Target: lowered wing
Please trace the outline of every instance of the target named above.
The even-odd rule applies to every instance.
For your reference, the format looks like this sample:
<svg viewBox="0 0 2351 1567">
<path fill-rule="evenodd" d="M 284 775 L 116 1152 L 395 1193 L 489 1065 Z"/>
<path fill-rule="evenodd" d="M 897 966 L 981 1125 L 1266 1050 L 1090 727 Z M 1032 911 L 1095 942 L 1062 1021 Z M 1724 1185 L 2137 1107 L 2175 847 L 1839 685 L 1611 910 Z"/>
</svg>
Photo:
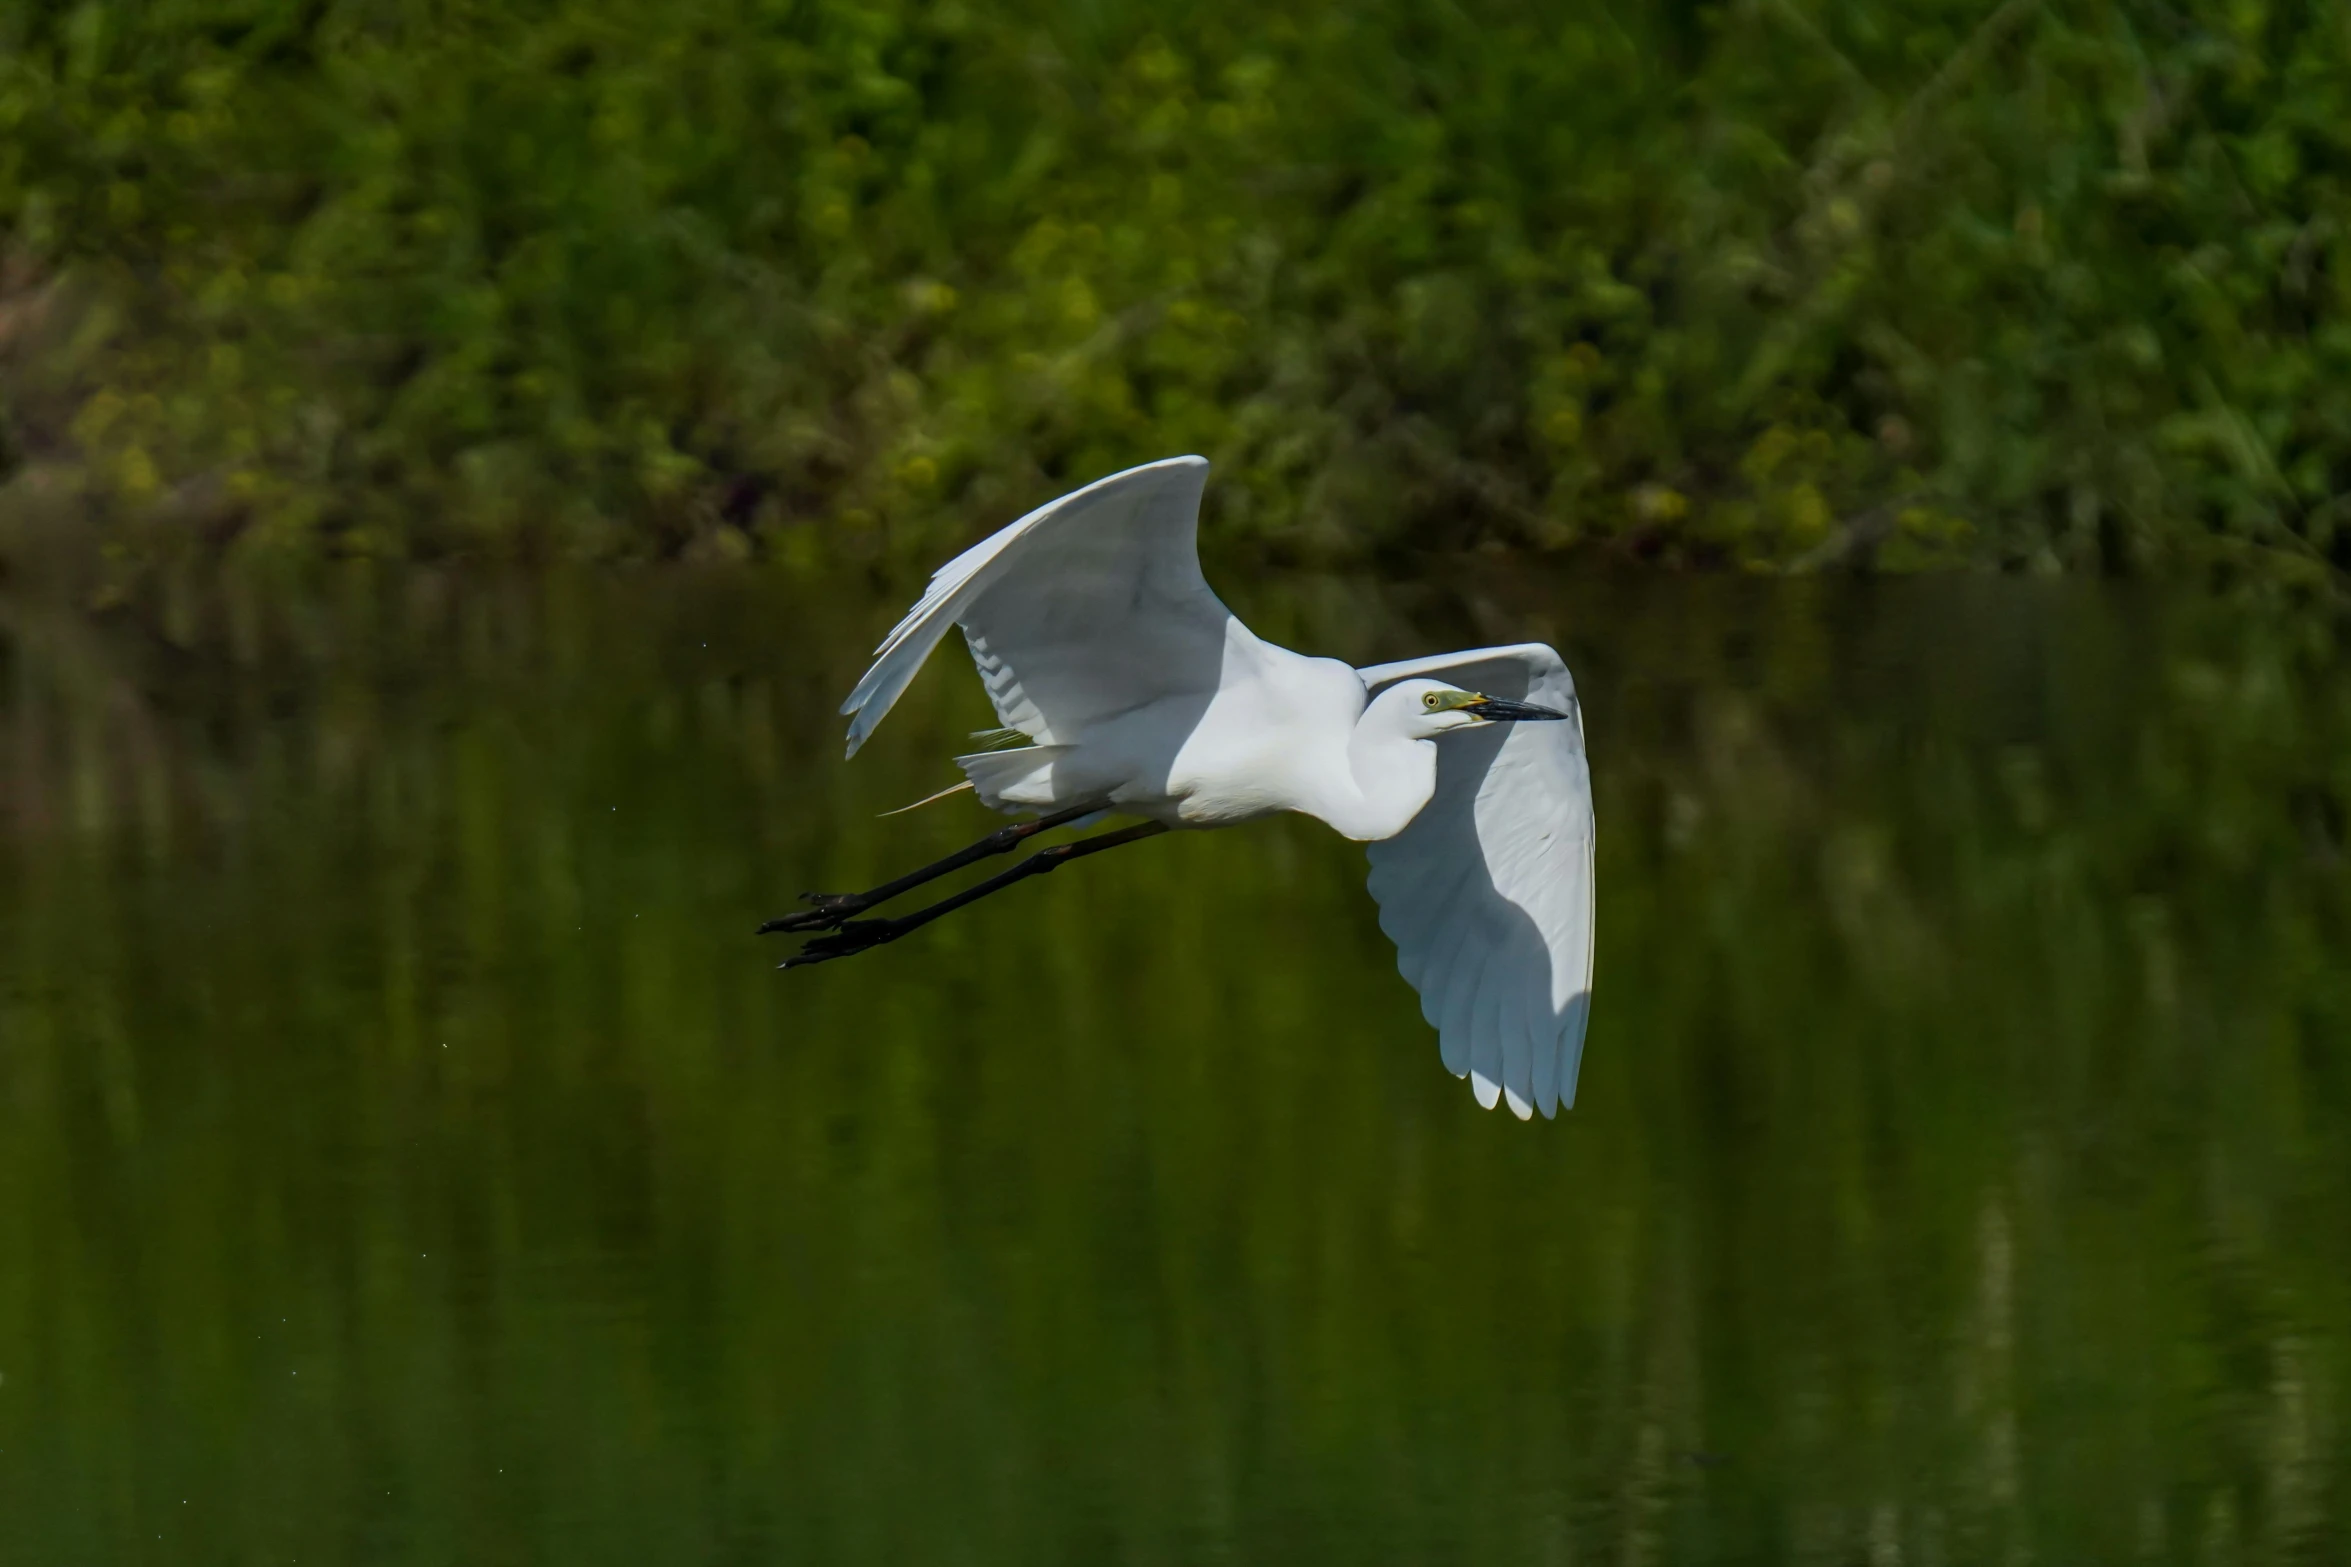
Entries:
<svg viewBox="0 0 2351 1567">
<path fill-rule="evenodd" d="M 1445 654 L 1359 670 L 1370 691 L 1411 676 L 1441 679 L 1464 689 L 1548 706 L 1574 715 L 1572 723 L 1504 723 L 1439 739 L 1438 779 L 1432 799 L 1401 834 L 1369 845 L 1370 887 L 1404 976 L 1419 993 L 1425 1018 L 1439 1030 L 1442 1061 L 1455 1076 L 1469 1075 L 1481 1106 L 1505 1099 L 1521 1119 L 1573 1103 L 1590 1003 L 1594 921 L 1593 810 L 1580 711 L 1570 675 L 1556 651 L 1540 643 Z"/>
</svg>

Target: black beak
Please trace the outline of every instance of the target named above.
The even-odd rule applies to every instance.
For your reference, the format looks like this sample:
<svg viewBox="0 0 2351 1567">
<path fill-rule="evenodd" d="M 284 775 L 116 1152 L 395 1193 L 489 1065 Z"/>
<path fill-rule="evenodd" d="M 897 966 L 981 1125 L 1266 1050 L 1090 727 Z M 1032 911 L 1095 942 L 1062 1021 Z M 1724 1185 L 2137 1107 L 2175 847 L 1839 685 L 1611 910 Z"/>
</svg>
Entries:
<svg viewBox="0 0 2351 1567">
<path fill-rule="evenodd" d="M 1524 721 L 1565 720 L 1569 714 L 1532 704 L 1489 697 L 1485 697 L 1473 703 L 1465 704 L 1464 710 L 1484 720 L 1499 722 Z"/>
</svg>

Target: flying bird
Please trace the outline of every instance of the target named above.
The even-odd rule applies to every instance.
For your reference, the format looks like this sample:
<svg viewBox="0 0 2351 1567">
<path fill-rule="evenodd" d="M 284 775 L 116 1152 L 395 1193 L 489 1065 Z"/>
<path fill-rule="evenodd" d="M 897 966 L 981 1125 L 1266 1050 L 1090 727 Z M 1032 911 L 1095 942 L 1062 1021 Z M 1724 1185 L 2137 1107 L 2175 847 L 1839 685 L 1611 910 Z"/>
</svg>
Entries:
<svg viewBox="0 0 2351 1567">
<path fill-rule="evenodd" d="M 1213 593 L 1199 566 L 1195 530 L 1209 464 L 1184 455 L 1113 474 L 1035 510 L 950 561 L 888 637 L 843 706 L 852 757 L 952 626 L 959 626 L 1007 736 L 1027 743 L 955 757 L 968 789 L 993 810 L 1033 814 L 942 860 L 860 894 L 805 894 L 809 907 L 763 924 L 759 931 L 817 932 L 785 969 L 868 951 L 1019 881 L 1071 861 L 1175 829 L 1225 828 L 1286 810 L 1310 815 L 1369 848 L 1369 889 L 1451 1074 L 1468 1077 L 1481 1106 L 1505 1102 L 1522 1119 L 1573 1104 L 1589 1009 L 1594 921 L 1594 820 L 1579 703 L 1567 668 L 1552 647 L 1534 643 L 1470 650 L 1360 668 L 1287 650 L 1256 637 Z M 880 903 L 1051 830 L 1108 814 L 1143 818 L 1138 824 L 1045 848 L 964 891 L 896 918 L 858 918 Z"/>
</svg>

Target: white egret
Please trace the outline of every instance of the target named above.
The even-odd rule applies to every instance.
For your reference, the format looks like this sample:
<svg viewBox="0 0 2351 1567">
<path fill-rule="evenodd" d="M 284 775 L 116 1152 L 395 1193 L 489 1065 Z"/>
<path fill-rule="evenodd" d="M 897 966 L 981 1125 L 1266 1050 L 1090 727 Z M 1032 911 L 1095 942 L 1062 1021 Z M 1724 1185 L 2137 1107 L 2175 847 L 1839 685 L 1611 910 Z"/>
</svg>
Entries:
<svg viewBox="0 0 2351 1567">
<path fill-rule="evenodd" d="M 1572 1104 L 1589 1009 L 1593 929 L 1593 816 L 1579 705 L 1561 657 L 1541 643 L 1478 649 L 1362 668 L 1292 652 L 1259 639 L 1213 594 L 1197 563 L 1196 524 L 1208 463 L 1181 456 L 1112 475 L 1036 510 L 950 561 L 887 638 L 843 707 L 853 756 L 951 626 L 960 626 L 1002 724 L 1029 743 L 955 758 L 981 802 L 1002 812 L 1041 812 L 941 861 L 861 894 L 806 896 L 812 908 L 768 922 L 761 931 L 821 931 L 785 968 L 847 956 L 886 942 L 1032 874 L 1170 829 L 1225 827 L 1286 810 L 1304 813 L 1369 846 L 1371 892 L 1452 1074 L 1469 1077 L 1482 1106 L 1505 1100 L 1521 1119 Z M 930 879 L 1016 846 L 1042 831 L 1107 813 L 1142 817 L 1140 825 L 1044 849 L 999 875 L 896 920 L 853 917 Z"/>
</svg>

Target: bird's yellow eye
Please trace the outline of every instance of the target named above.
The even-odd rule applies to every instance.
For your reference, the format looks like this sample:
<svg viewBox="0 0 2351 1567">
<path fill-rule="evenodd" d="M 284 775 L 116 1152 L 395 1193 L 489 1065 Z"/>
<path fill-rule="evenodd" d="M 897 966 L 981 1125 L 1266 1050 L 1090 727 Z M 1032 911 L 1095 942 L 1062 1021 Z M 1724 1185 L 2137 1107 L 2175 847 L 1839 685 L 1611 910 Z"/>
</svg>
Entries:
<svg viewBox="0 0 2351 1567">
<path fill-rule="evenodd" d="M 1440 697 L 1438 693 L 1431 692 L 1424 695 L 1424 708 L 1433 711 L 1438 709 L 1440 705 Z"/>
</svg>

